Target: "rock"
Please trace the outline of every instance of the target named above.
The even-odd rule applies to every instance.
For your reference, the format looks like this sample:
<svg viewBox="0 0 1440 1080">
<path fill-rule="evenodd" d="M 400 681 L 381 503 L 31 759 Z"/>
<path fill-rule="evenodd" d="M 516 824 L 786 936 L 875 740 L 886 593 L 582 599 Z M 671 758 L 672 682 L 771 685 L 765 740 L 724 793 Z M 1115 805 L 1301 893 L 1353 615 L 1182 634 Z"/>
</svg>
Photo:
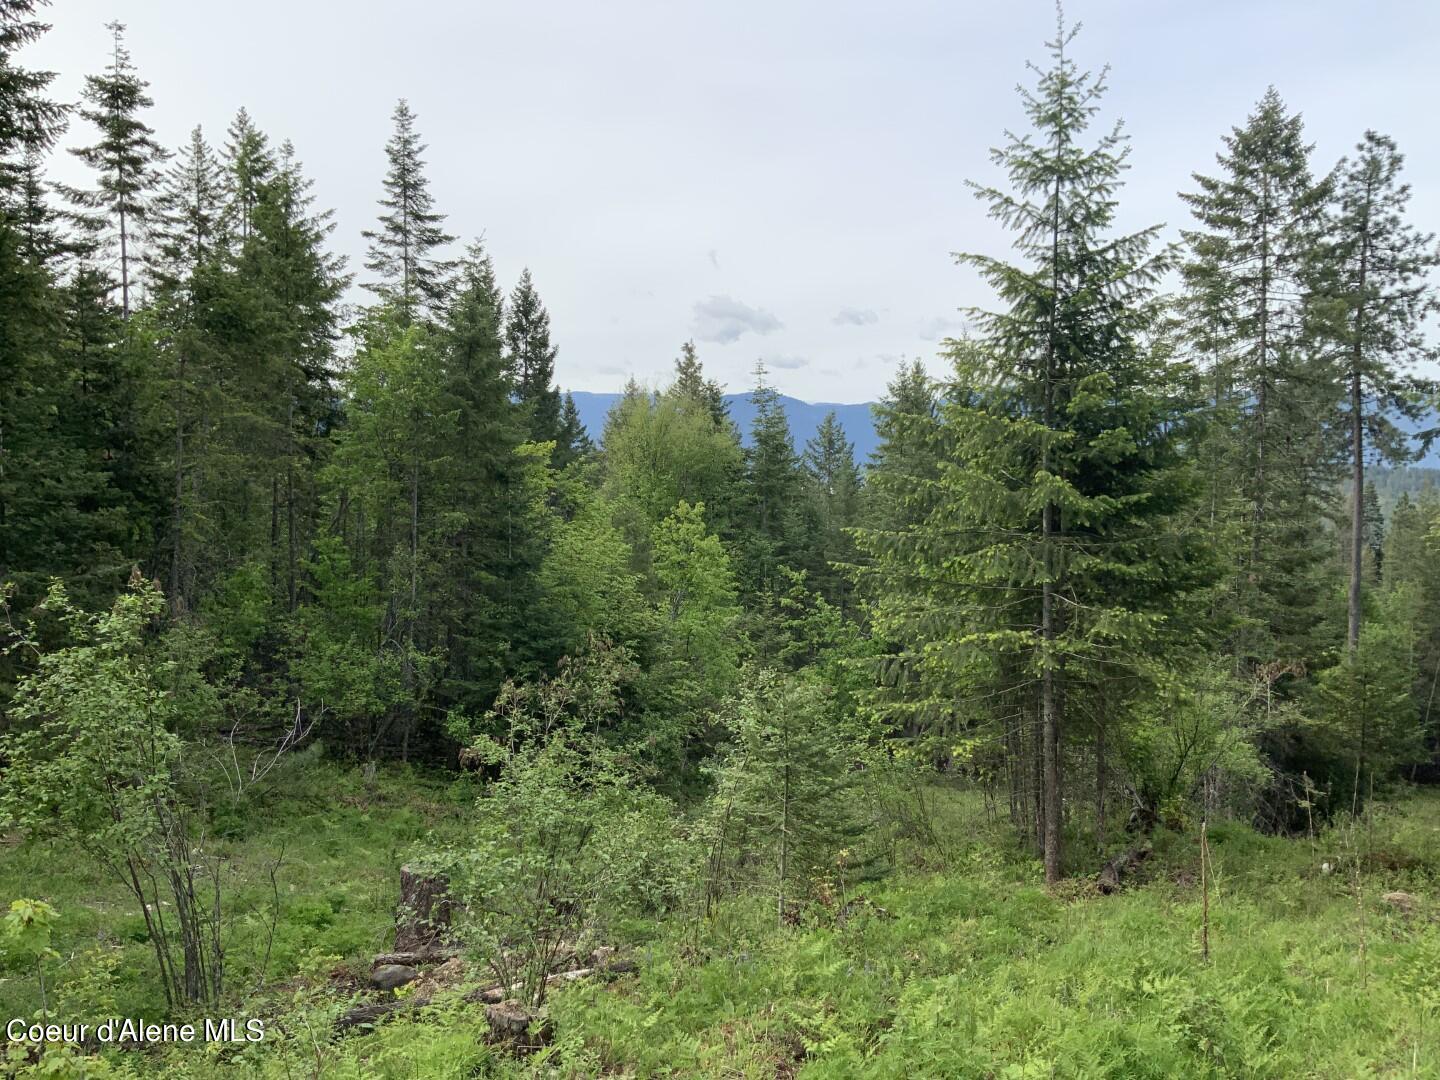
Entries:
<svg viewBox="0 0 1440 1080">
<path fill-rule="evenodd" d="M 419 974 L 416 968 L 410 966 L 397 964 L 388 964 L 377 968 L 370 974 L 370 985 L 376 989 L 385 990 L 393 990 L 415 980 Z"/>
<path fill-rule="evenodd" d="M 422 874 L 404 865 L 400 872 L 400 896 L 396 919 L 396 937 L 394 947 L 396 953 L 429 951 L 439 947 L 450 926 L 453 913 L 453 903 L 449 895 L 449 879 L 443 874 Z"/>
<path fill-rule="evenodd" d="M 1416 896 L 1403 891 L 1394 891 L 1383 894 L 1382 900 L 1404 915 L 1409 915 L 1413 913 L 1417 900 Z"/>
</svg>

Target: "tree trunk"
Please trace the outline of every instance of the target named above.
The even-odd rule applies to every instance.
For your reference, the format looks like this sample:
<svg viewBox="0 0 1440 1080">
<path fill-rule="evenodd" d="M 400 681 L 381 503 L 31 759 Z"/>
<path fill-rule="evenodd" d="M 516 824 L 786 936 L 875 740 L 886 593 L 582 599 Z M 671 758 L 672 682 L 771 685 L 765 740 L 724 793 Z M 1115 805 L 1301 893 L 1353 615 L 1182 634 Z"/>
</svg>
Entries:
<svg viewBox="0 0 1440 1080">
<path fill-rule="evenodd" d="M 1361 581 L 1364 532 L 1364 477 L 1362 395 L 1362 376 L 1365 293 L 1367 287 L 1369 222 L 1368 207 L 1361 227 L 1367 237 L 1362 238 L 1358 282 L 1358 303 L 1356 308 L 1350 389 L 1353 497 L 1348 610 L 1347 644 L 1352 660 L 1358 649 L 1361 620 Z"/>
<path fill-rule="evenodd" d="M 184 452 L 184 399 L 186 368 L 185 358 L 182 351 L 179 361 L 175 398 L 175 451 L 172 520 L 172 540 L 169 599 L 172 614 L 178 614 L 183 608 L 182 589 L 183 510 Z"/>
<path fill-rule="evenodd" d="M 1103 722 L 1097 729 L 1095 754 L 1096 770 L 1096 842 L 1097 852 L 1103 853 L 1106 846 L 1106 788 L 1107 784 L 1105 730 Z"/>
</svg>

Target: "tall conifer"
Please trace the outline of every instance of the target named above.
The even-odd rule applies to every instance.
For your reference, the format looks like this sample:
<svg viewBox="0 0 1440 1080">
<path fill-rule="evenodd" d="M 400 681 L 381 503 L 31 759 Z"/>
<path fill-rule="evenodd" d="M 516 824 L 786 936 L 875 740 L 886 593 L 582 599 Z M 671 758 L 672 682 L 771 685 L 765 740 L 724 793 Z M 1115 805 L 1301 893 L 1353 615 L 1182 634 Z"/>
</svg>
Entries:
<svg viewBox="0 0 1440 1080">
<path fill-rule="evenodd" d="M 386 302 L 392 303 L 406 320 L 442 311 L 449 289 L 453 264 L 439 257 L 439 250 L 456 239 L 443 230 L 445 215 L 435 211 L 422 156 L 426 148 L 414 126 L 416 118 L 407 101 L 400 99 L 393 113 L 394 131 L 386 146 L 388 165 L 380 206 L 384 209 L 377 228 L 361 234 L 370 241 L 365 266 L 379 278 L 365 286 Z"/>
<path fill-rule="evenodd" d="M 99 141 L 89 146 L 76 148 L 71 151 L 96 173 L 94 189 L 67 188 L 68 195 L 86 212 L 80 217 L 98 250 L 114 260 L 121 297 L 121 316 L 127 320 L 132 310 L 131 292 L 136 282 L 138 244 L 150 215 L 150 203 L 166 154 L 141 116 L 152 105 L 147 82 L 139 77 L 124 42 L 124 25 L 114 22 L 106 25 L 112 36 L 112 59 L 104 74 L 87 76 L 79 115 L 99 130 Z"/>
</svg>

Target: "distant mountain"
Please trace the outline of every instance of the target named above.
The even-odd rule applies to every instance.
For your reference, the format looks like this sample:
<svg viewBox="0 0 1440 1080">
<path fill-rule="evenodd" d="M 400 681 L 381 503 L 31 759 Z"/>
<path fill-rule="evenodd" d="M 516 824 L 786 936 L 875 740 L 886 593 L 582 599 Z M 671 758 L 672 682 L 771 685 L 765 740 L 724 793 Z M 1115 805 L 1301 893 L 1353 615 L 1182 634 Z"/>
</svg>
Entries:
<svg viewBox="0 0 1440 1080">
<path fill-rule="evenodd" d="M 787 415 L 797 453 L 803 452 L 805 444 L 814 434 L 826 415 L 834 411 L 849 440 L 854 444 L 856 463 L 865 463 L 879 442 L 874 426 L 870 403 L 852 404 L 812 403 L 782 395 L 779 399 Z M 578 413 L 591 438 L 600 443 L 608 412 L 623 395 L 616 393 L 597 393 L 574 391 L 573 395 Z M 739 426 L 746 445 L 750 440 L 750 430 L 755 412 L 748 393 L 725 395 L 731 416 Z"/>
<path fill-rule="evenodd" d="M 812 437 L 826 414 L 834 410 L 849 440 L 854 443 L 856 463 L 864 464 L 880 442 L 874 427 L 871 403 L 850 404 L 810 403 L 781 394 L 780 400 L 787 414 L 797 453 L 803 452 L 806 441 Z M 597 393 L 574 391 L 573 395 L 580 417 L 592 439 L 600 443 L 607 414 L 622 395 L 617 393 Z M 724 396 L 732 417 L 739 426 L 745 443 L 749 445 L 751 424 L 755 411 L 747 392 Z M 1422 470 L 1440 468 L 1440 439 L 1412 468 Z M 1413 434 L 1435 428 L 1438 417 L 1412 422 L 1399 419 L 1398 425 Z"/>
</svg>

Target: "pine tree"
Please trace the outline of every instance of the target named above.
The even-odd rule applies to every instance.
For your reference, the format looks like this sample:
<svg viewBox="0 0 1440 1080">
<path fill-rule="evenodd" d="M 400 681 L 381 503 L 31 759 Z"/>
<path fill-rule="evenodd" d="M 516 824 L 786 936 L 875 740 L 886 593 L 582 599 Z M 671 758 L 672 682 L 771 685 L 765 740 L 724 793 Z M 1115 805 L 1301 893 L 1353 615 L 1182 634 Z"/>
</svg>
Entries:
<svg viewBox="0 0 1440 1080">
<path fill-rule="evenodd" d="M 861 493 L 860 473 L 853 456 L 853 444 L 848 441 L 835 413 L 831 410 L 823 419 L 815 434 L 807 443 L 801 459 L 806 481 L 805 508 L 807 527 L 804 532 L 807 552 L 803 561 L 811 583 L 827 600 L 845 610 L 849 592 L 848 579 L 836 564 L 853 562 L 853 544 L 847 531 L 857 524 Z"/>
<path fill-rule="evenodd" d="M 445 572 L 449 585 L 445 603 L 446 681 L 442 689 L 448 699 L 476 716 L 485 710 L 518 656 L 511 650 L 528 636 L 523 609 L 538 610 L 524 577 L 537 571 L 539 548 L 525 515 L 511 516 L 510 491 L 523 487 L 522 467 L 514 452 L 524 437 L 521 417 L 512 403 L 503 361 L 503 300 L 489 254 L 476 242 L 461 262 L 444 330 L 446 412 L 455 415 L 454 444 L 447 454 L 448 468 L 438 500 L 453 523 Z"/>
<path fill-rule="evenodd" d="M 158 291 L 171 292 L 181 287 L 218 256 L 222 193 L 220 165 L 198 125 L 192 130 L 189 143 L 172 164 L 156 194 L 151 208 L 150 249 L 147 259 Z"/>
<path fill-rule="evenodd" d="M 669 392 L 704 404 L 710 412 L 717 426 L 723 427 L 730 423 L 728 404 L 725 400 L 723 387 L 715 381 L 706 378 L 693 341 L 687 341 L 682 345 L 681 355 L 675 362 L 675 379 Z"/>
<path fill-rule="evenodd" d="M 32 17 L 39 4 L 31 0 L 0 0 L 0 312 L 0 474 L 0 580 L 20 581 L 22 602 L 38 599 L 45 575 L 68 569 L 71 526 L 64 508 L 76 494 L 71 485 L 87 470 L 81 451 L 58 440 L 54 425 L 63 416 L 64 394 L 54 369 L 57 314 L 50 261 L 42 231 L 51 219 L 43 198 L 38 161 L 63 129 L 65 109 L 45 96 L 53 74 L 29 70 L 16 61 L 16 53 L 50 28 Z"/>
<path fill-rule="evenodd" d="M 778 565 L 792 561 L 797 537 L 796 516 L 801 476 L 787 417 L 777 390 L 766 381 L 767 372 L 762 362 L 757 362 L 754 372 L 756 383 L 750 395 L 755 414 L 751 427 L 751 444 L 746 453 L 746 479 L 743 497 L 748 515 L 745 543 L 749 550 L 747 561 L 754 575 L 748 586 L 755 592 L 763 592 L 773 581 Z"/>
<path fill-rule="evenodd" d="M 29 150 L 16 171 L 17 178 L 8 205 L 0 201 L 0 212 L 5 214 L 11 227 L 19 235 L 19 252 L 30 264 L 57 277 L 62 270 L 61 259 L 75 251 L 75 245 L 63 228 L 64 215 L 52 205 L 50 198 L 51 185 L 44 178 L 41 154 Z"/>
<path fill-rule="evenodd" d="M 218 163 L 198 126 L 186 148 L 175 160 L 148 208 L 150 249 L 146 258 L 154 285 L 154 316 L 159 328 L 155 350 L 166 362 L 172 441 L 168 596 L 173 612 L 191 607 L 218 567 L 210 558 L 217 535 L 200 523 L 219 521 L 213 502 L 225 489 L 217 480 L 227 471 L 219 462 L 226 449 L 217 429 L 219 418 L 237 411 L 225 344 L 212 321 L 230 282 L 221 261 L 222 248 L 217 234 L 222 207 Z M 243 474 L 235 477 L 243 485 L 249 481 Z"/>
<path fill-rule="evenodd" d="M 254 478 L 269 480 L 254 502 L 266 511 L 267 555 L 272 594 L 291 612 L 297 606 L 302 560 L 317 530 L 320 499 L 318 477 L 338 415 L 334 372 L 340 300 L 349 280 L 342 259 L 329 253 L 324 246 L 334 227 L 332 211 L 315 211 L 310 182 L 287 141 L 261 175 L 236 263 L 236 273 L 245 284 L 252 324 L 243 379 L 255 418 Z M 232 187 L 226 213 L 234 212 L 236 194 Z"/>
<path fill-rule="evenodd" d="M 994 723 L 1015 767 L 1027 734 L 1038 794 L 1034 824 L 1048 882 L 1060 877 L 1065 716 L 1082 714 L 1101 686 L 1113 704 L 1164 648 L 1183 596 L 1203 579 L 1182 520 L 1195 481 L 1181 461 L 1187 405 L 1165 356 L 1142 343 L 1157 315 L 1151 291 L 1164 262 L 1149 253 L 1157 229 L 1117 237 L 1112 231 L 1126 150 L 1117 127 L 1088 148 L 1080 143 L 1104 90 L 1103 80 L 1079 71 L 1067 51 L 1075 32 L 1061 25 L 1048 47 L 1053 61 L 1022 94 L 1034 133 L 1013 137 L 993 155 L 1009 176 L 1011 191 L 978 187 L 993 216 L 1014 231 L 1023 266 L 982 255 L 958 256 L 988 279 L 1004 306 L 999 312 L 972 312 L 984 337 L 953 345 L 954 373 L 934 442 L 941 454 L 933 479 L 917 478 L 925 517 L 898 533 L 869 529 L 858 534 L 886 599 L 876 613 L 877 633 L 899 644 L 889 665 L 927 690 L 930 723 Z M 1030 715 L 1028 734 L 1017 719 Z"/>
<path fill-rule="evenodd" d="M 1425 274 L 1440 264 L 1434 235 L 1422 234 L 1404 219 L 1411 192 L 1399 179 L 1403 159 L 1392 140 L 1369 130 L 1357 147 L 1357 158 L 1341 162 L 1325 285 L 1328 325 L 1335 343 L 1340 377 L 1346 391 L 1352 499 L 1350 542 L 1347 643 L 1352 652 L 1359 646 L 1362 615 L 1362 556 L 1366 547 L 1365 501 L 1352 493 L 1368 493 L 1365 476 L 1367 450 L 1380 460 L 1401 464 L 1415 457 L 1406 434 L 1390 418 L 1397 415 L 1415 421 L 1423 412 L 1423 393 L 1428 383 L 1410 375 L 1416 363 L 1433 355 L 1424 340 L 1423 325 L 1427 316 L 1440 307 Z"/>
<path fill-rule="evenodd" d="M 1279 657 L 1293 661 L 1314 651 L 1311 636 L 1320 617 L 1318 598 L 1324 591 L 1315 578 L 1324 561 L 1322 517 L 1333 489 L 1335 451 L 1323 438 L 1332 421 L 1338 393 L 1313 334 L 1312 302 L 1315 294 L 1323 208 L 1331 182 L 1313 180 L 1300 116 L 1290 115 L 1272 87 L 1243 126 L 1225 137 L 1219 176 L 1194 175 L 1199 191 L 1182 195 L 1195 216 L 1197 228 L 1184 234 L 1192 252 L 1182 271 L 1189 292 L 1192 339 L 1210 361 L 1215 400 L 1214 437 L 1225 441 L 1227 450 L 1211 469 L 1216 481 L 1234 485 L 1244 494 L 1245 519 L 1232 605 L 1245 625 L 1235 653 L 1252 666 Z M 1238 420 L 1234 430 L 1224 423 L 1232 414 Z"/>
<path fill-rule="evenodd" d="M 708 867 L 707 901 L 714 902 L 742 872 L 746 885 L 753 887 L 756 871 L 775 898 L 777 922 L 784 926 L 793 916 L 808 882 L 831 873 L 839 853 L 862 832 L 853 794 L 859 777 L 852 767 L 854 750 L 845 730 L 828 715 L 825 690 L 812 682 L 763 670 L 748 680 L 730 721 L 731 742 L 715 773 L 715 790 L 710 802 L 711 853 Z"/>
<path fill-rule="evenodd" d="M 559 392 L 553 385 L 557 350 L 550 339 L 550 316 L 535 289 L 532 276 L 527 267 L 511 294 L 505 328 L 506 363 L 516 399 L 528 417 L 529 439 L 535 442 L 560 441 L 561 404 Z"/>
<path fill-rule="evenodd" d="M 556 451 L 552 462 L 556 468 L 563 468 L 573 461 L 585 458 L 594 451 L 594 445 L 582 422 L 572 394 L 567 392 L 564 396 L 557 435 Z"/>
<path fill-rule="evenodd" d="M 222 155 L 226 199 L 225 230 L 241 246 L 251 237 L 254 216 L 265 186 L 274 176 L 276 164 L 266 135 L 257 128 L 246 110 L 241 107 L 227 130 L 227 140 Z"/>
<path fill-rule="evenodd" d="M 88 213 L 80 217 L 98 252 L 115 255 L 118 271 L 122 318 L 128 319 L 132 311 L 131 292 L 135 281 L 139 241 L 150 215 L 150 201 L 166 153 L 154 139 L 154 132 L 140 117 L 154 103 L 146 91 L 149 84 L 138 76 L 123 40 L 125 26 L 114 22 L 106 25 L 113 37 L 112 59 L 104 75 L 87 76 L 80 116 L 95 126 L 101 136 L 96 144 L 71 151 L 97 173 L 95 189 L 66 188 L 67 195 Z"/>
<path fill-rule="evenodd" d="M 43 153 L 51 147 L 65 126 L 68 108 L 45 96 L 55 73 L 29 70 L 14 61 L 18 50 L 42 37 L 51 27 L 34 17 L 38 8 L 44 6 L 49 0 L 0 0 L 0 205 L 9 205 L 14 188 L 22 182 L 28 156 Z"/>
<path fill-rule="evenodd" d="M 455 239 L 443 231 L 444 215 L 435 211 L 421 155 L 426 148 L 415 129 L 415 115 L 403 98 L 393 112 L 394 132 L 386 146 L 388 169 L 384 183 L 385 195 L 378 203 L 386 212 L 379 217 L 379 228 L 361 234 L 370 241 L 365 267 L 378 275 L 378 281 L 365 286 L 386 302 L 393 304 L 406 320 L 442 311 L 449 291 L 453 265 L 439 258 L 436 251 Z"/>
<path fill-rule="evenodd" d="M 1415 650 L 1410 628 L 1397 618 L 1364 625 L 1357 648 L 1347 651 L 1339 664 L 1319 675 L 1317 691 L 1322 748 L 1329 751 L 1332 759 L 1345 763 L 1328 777 L 1318 777 L 1324 787 L 1335 792 L 1335 802 L 1357 812 L 1376 782 L 1384 781 L 1398 765 L 1416 760 L 1424 743 L 1412 687 L 1415 676 L 1413 660 Z"/>
</svg>

